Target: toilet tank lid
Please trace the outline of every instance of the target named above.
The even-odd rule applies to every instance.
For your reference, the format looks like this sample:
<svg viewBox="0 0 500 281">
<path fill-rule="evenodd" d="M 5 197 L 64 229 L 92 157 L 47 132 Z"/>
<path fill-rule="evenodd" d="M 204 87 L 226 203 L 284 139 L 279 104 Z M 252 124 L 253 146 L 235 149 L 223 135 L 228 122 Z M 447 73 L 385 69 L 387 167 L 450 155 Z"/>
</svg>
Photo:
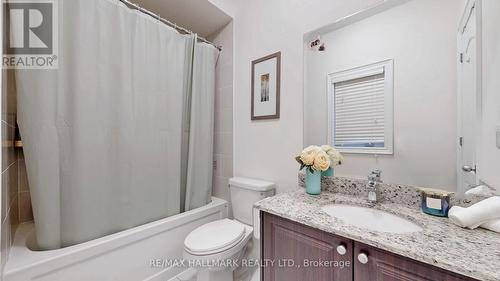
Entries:
<svg viewBox="0 0 500 281">
<path fill-rule="evenodd" d="M 237 177 L 229 179 L 229 185 L 232 187 L 237 187 L 255 191 L 263 192 L 268 191 L 274 190 L 276 187 L 275 183 L 254 179 L 244 178 L 240 177 Z"/>
</svg>

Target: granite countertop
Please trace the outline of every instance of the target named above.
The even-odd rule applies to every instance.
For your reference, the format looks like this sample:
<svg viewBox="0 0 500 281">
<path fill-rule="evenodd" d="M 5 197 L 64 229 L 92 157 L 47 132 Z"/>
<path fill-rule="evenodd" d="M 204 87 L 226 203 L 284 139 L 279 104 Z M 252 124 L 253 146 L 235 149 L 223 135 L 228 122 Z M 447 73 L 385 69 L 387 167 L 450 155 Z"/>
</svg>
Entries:
<svg viewBox="0 0 500 281">
<path fill-rule="evenodd" d="M 422 213 L 420 209 L 413 205 L 395 203 L 390 201 L 378 203 L 374 208 L 398 215 L 411 221 L 422 227 L 423 231 L 414 233 L 398 234 L 376 232 L 350 225 L 323 212 L 321 207 L 333 203 L 355 205 L 368 207 L 365 195 L 348 195 L 325 191 L 319 196 L 307 195 L 303 189 L 298 190 L 280 194 L 274 197 L 267 198 L 255 204 L 257 209 L 340 236 L 357 241 L 406 257 L 479 280 L 492 281 L 500 281 L 500 234 L 481 229 L 471 230 L 463 229 L 452 224 L 449 219 L 430 216 Z"/>
</svg>

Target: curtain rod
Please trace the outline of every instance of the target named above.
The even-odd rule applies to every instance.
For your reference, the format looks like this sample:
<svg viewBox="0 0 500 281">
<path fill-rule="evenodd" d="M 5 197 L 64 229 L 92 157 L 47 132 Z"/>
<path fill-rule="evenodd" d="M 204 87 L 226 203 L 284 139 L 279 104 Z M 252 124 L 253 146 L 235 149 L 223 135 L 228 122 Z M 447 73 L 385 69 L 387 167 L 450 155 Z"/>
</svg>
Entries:
<svg viewBox="0 0 500 281">
<path fill-rule="evenodd" d="M 118 0 L 121 2 L 129 6 L 131 6 L 137 10 L 150 16 L 158 20 L 175 29 L 185 34 L 194 34 L 194 32 L 176 24 L 164 18 L 163 18 L 158 14 L 156 14 L 146 9 L 141 7 L 135 3 L 133 3 L 128 0 Z M 200 41 L 204 42 L 213 46 L 218 50 L 220 51 L 222 50 L 222 46 L 218 46 L 215 44 L 200 36 L 196 36 Z"/>
</svg>

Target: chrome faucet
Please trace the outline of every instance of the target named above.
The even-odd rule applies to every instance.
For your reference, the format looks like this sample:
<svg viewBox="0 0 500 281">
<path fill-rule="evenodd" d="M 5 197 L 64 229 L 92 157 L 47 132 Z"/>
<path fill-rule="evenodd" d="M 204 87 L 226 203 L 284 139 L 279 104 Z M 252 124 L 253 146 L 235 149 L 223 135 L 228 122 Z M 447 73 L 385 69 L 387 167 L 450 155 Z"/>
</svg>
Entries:
<svg viewBox="0 0 500 281">
<path fill-rule="evenodd" d="M 368 192 L 368 203 L 373 204 L 377 203 L 378 199 L 378 184 L 382 182 L 381 179 L 381 173 L 383 173 L 379 170 L 373 170 L 368 176 L 368 182 L 366 186 L 366 188 Z"/>
</svg>

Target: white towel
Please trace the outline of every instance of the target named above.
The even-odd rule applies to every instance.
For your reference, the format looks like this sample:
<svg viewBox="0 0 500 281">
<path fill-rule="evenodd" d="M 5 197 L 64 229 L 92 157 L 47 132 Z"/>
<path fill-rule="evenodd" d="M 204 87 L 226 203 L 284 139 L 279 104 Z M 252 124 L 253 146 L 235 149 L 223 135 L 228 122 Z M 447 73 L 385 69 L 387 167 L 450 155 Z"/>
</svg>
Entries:
<svg viewBox="0 0 500 281">
<path fill-rule="evenodd" d="M 488 222 L 481 224 L 479 227 L 490 230 L 495 232 L 500 233 L 500 219 L 495 219 Z M 452 216 L 458 212 L 462 210 L 467 209 L 462 207 L 457 206 L 453 206 L 449 211 L 449 216 Z M 458 225 L 462 227 L 464 226 L 460 225 Z"/>
<path fill-rule="evenodd" d="M 488 187 L 484 185 L 479 185 L 481 186 L 476 187 L 465 192 L 466 195 L 470 195 L 487 196 L 491 196 L 493 195 L 492 190 Z"/>
<path fill-rule="evenodd" d="M 500 233 L 500 219 L 496 219 L 482 224 L 481 225 L 480 227 L 486 229 L 499 233 Z"/>
<path fill-rule="evenodd" d="M 495 196 L 484 200 L 467 208 L 453 207 L 450 210 L 448 215 L 451 221 L 455 224 L 459 226 L 471 229 L 474 229 L 482 225 L 482 224 L 490 222 L 500 218 L 500 196 Z"/>
</svg>

